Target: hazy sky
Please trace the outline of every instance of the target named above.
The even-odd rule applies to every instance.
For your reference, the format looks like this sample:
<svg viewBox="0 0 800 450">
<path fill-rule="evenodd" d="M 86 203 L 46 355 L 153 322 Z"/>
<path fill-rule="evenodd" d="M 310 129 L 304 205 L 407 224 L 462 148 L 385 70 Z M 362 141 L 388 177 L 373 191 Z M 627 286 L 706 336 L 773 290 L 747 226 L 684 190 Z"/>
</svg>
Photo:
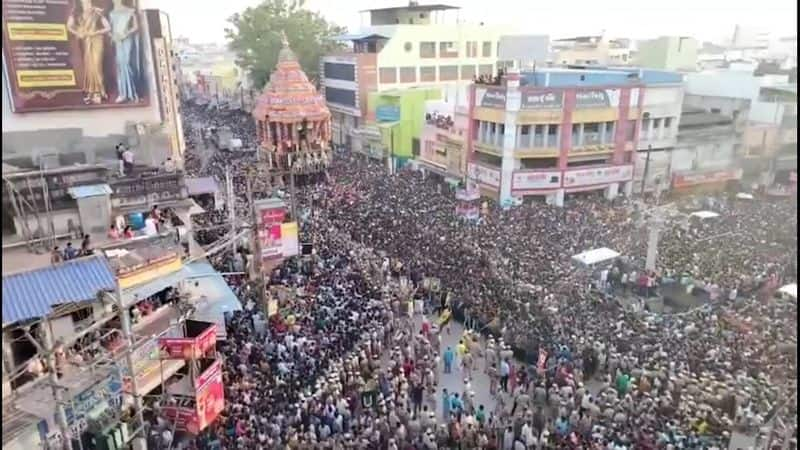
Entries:
<svg viewBox="0 0 800 450">
<path fill-rule="evenodd" d="M 461 18 L 471 22 L 483 21 L 488 24 L 507 25 L 514 33 L 547 34 L 557 38 L 571 35 L 599 33 L 605 29 L 608 36 L 616 37 L 647 38 L 662 35 L 690 35 L 702 40 L 716 40 L 731 36 L 736 24 L 764 28 L 779 36 L 796 35 L 797 3 L 793 0 L 548 0 L 455 0 L 451 1 L 419 0 L 420 4 L 442 3 L 462 7 Z M 140 0 L 143 6 L 161 8 L 170 14 L 174 35 L 187 37 L 196 42 L 224 41 L 224 29 L 228 17 L 234 13 L 258 4 L 260 0 Z M 330 20 L 356 31 L 361 24 L 362 16 L 359 11 L 364 9 L 405 5 L 408 0 L 306 0 L 306 8 L 318 11 Z"/>
</svg>

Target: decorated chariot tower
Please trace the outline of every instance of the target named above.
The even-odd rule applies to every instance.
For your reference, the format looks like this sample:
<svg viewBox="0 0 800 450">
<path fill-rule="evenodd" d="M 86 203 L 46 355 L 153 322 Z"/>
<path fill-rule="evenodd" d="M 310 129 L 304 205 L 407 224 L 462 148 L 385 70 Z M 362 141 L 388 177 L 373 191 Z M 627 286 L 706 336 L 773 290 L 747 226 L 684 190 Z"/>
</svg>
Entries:
<svg viewBox="0 0 800 450">
<path fill-rule="evenodd" d="M 276 69 L 271 74 L 270 79 L 259 98 L 252 112 L 257 128 L 257 138 L 270 168 L 280 173 L 293 172 L 300 184 L 315 182 L 323 178 L 330 163 L 331 115 L 324 98 L 316 89 L 302 69 L 295 55 L 289 47 L 288 41 L 284 32 L 283 37 L 283 47 L 280 52 Z"/>
</svg>

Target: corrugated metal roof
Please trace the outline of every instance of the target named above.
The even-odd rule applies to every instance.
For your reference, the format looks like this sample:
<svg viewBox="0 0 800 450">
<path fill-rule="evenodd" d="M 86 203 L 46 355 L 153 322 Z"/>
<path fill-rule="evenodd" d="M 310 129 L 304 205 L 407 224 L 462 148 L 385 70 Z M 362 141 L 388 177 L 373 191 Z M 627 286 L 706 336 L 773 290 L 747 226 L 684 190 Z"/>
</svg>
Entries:
<svg viewBox="0 0 800 450">
<path fill-rule="evenodd" d="M 93 185 L 89 185 L 70 187 L 67 192 L 75 199 L 79 199 L 96 196 L 107 195 L 112 193 L 111 187 L 107 184 L 97 184 Z"/>
<path fill-rule="evenodd" d="M 338 35 L 333 37 L 332 40 L 343 41 L 352 41 L 363 40 L 369 38 L 388 39 L 389 37 L 378 33 L 368 32 L 361 32 L 363 33 L 346 34 Z"/>
<path fill-rule="evenodd" d="M 91 300 L 102 290 L 113 291 L 116 286 L 116 280 L 107 260 L 101 256 L 89 256 L 35 270 L 3 276 L 2 283 L 2 323 L 6 324 L 44 316 L 50 313 L 53 305 Z"/>
</svg>

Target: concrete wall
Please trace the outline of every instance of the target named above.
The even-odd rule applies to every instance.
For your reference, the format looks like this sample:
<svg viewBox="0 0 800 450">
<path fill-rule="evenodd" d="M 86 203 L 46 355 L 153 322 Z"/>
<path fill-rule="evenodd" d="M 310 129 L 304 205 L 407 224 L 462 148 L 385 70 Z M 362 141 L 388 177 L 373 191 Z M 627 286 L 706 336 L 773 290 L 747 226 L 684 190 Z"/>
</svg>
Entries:
<svg viewBox="0 0 800 450">
<path fill-rule="evenodd" d="M 380 93 L 370 94 L 368 109 L 372 118 L 377 107 L 386 105 L 399 106 L 400 110 L 400 117 L 399 124 L 394 127 L 392 147 L 394 156 L 406 158 L 412 158 L 412 140 L 421 138 L 425 112 L 426 102 L 430 100 L 441 100 L 441 91 L 437 89 L 408 89 L 392 95 L 384 95 Z"/>
<path fill-rule="evenodd" d="M 654 68 L 669 70 L 696 70 L 697 64 L 697 42 L 694 38 L 673 36 L 664 36 L 656 39 L 647 40 L 640 43 L 635 61 L 635 65 L 643 67 Z"/>
<path fill-rule="evenodd" d="M 161 123 L 157 85 L 153 68 L 153 58 L 149 41 L 147 23 L 142 14 L 139 23 L 143 32 L 142 37 L 144 58 L 143 67 L 147 68 L 147 78 L 149 94 L 149 105 L 145 107 L 81 110 L 22 113 L 13 113 L 11 109 L 11 100 L 8 95 L 8 83 L 4 72 L 2 79 L 2 161 L 28 161 L 26 165 L 37 164 L 36 158 L 41 154 L 54 154 L 69 155 L 70 159 L 82 160 L 87 163 L 94 163 L 100 160 L 109 158 L 116 159 L 113 147 L 127 136 L 135 136 L 134 125 L 138 123 Z M 163 135 L 165 144 L 169 146 L 169 140 L 164 132 L 160 131 L 155 135 Z M 134 145 L 138 142 L 134 138 L 130 144 Z"/>
</svg>

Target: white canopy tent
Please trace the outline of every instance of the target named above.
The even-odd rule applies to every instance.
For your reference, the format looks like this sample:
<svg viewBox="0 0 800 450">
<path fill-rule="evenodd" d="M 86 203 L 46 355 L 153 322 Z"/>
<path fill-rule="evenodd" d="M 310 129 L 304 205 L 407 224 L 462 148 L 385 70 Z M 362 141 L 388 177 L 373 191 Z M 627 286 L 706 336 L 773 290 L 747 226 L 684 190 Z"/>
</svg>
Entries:
<svg viewBox="0 0 800 450">
<path fill-rule="evenodd" d="M 692 217 L 696 217 L 703 220 L 713 218 L 719 217 L 720 215 L 719 214 L 712 211 L 696 211 L 698 212 L 693 212 L 689 215 Z"/>
<path fill-rule="evenodd" d="M 609 262 L 620 256 L 620 253 L 608 248 L 600 248 L 594 249 L 572 256 L 572 261 L 585 266 L 593 266 L 600 263 Z"/>
<path fill-rule="evenodd" d="M 787 297 L 789 297 L 795 300 L 797 299 L 797 285 L 796 283 L 792 283 L 781 287 L 778 291 L 778 292 Z"/>
</svg>

